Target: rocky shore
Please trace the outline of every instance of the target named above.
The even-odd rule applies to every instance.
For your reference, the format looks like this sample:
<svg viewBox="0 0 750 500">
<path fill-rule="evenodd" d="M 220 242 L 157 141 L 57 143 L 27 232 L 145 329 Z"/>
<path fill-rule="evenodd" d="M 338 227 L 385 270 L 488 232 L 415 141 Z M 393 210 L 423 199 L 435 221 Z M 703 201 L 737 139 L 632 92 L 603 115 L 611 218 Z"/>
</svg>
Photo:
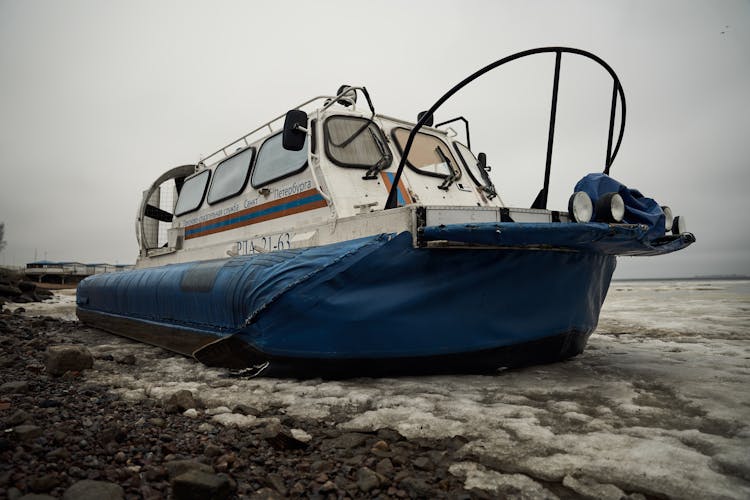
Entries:
<svg viewBox="0 0 750 500">
<path fill-rule="evenodd" d="M 177 498 L 582 498 L 593 499 L 708 498 L 745 499 L 750 496 L 750 433 L 748 296 L 750 283 L 658 283 L 621 283 L 611 288 L 600 323 L 584 353 L 566 362 L 503 371 L 491 376 L 474 375 L 336 380 L 251 378 L 83 326 L 75 320 L 73 291 L 56 292 L 52 300 L 40 303 L 6 304 L 0 319 L 0 498 Z"/>
<path fill-rule="evenodd" d="M 24 304 L 34 302 L 39 302 L 51 298 L 54 294 L 49 290 L 38 287 L 36 283 L 26 280 L 23 274 L 0 267 L 0 310 L 5 304 L 10 307 L 14 304 Z"/>
<path fill-rule="evenodd" d="M 463 479 L 448 472 L 455 452 L 467 441 L 460 436 L 446 439 L 407 439 L 392 428 L 373 432 L 348 432 L 315 421 L 295 418 L 270 410 L 260 410 L 246 405 L 208 410 L 190 391 L 179 390 L 164 400 L 148 398 L 138 401 L 124 401 L 105 387 L 85 382 L 81 372 L 109 364 L 135 364 L 134 357 L 97 353 L 97 359 L 69 333 L 81 329 L 77 323 L 48 318 L 29 318 L 6 311 L 0 318 L 0 420 L 4 431 L 0 440 L 0 498 L 64 498 L 68 499 L 167 498 L 183 499 L 230 498 L 342 498 L 373 497 L 418 498 L 480 498 L 487 496 L 479 490 L 465 491 Z"/>
</svg>

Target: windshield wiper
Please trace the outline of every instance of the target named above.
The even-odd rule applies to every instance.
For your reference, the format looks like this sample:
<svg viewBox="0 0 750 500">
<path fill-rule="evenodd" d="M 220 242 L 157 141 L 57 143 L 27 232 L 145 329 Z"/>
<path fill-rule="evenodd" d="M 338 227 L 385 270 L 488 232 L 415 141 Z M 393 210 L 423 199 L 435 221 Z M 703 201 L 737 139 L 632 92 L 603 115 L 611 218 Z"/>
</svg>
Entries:
<svg viewBox="0 0 750 500">
<path fill-rule="evenodd" d="M 392 155 L 386 146 L 381 140 L 377 133 L 374 132 L 372 128 L 368 128 L 373 139 L 381 155 L 381 159 L 377 161 L 375 165 L 368 169 L 363 179 L 367 180 L 376 179 L 377 177 L 377 173 L 387 168 L 391 165 L 393 159 Z"/>
<path fill-rule="evenodd" d="M 445 178 L 443 182 L 438 188 L 442 190 L 448 190 L 449 186 L 456 180 L 457 180 L 459 176 L 455 169 L 454 169 L 450 160 L 444 152 L 443 152 L 438 145 L 435 149 L 435 151 L 441 159 L 448 167 L 451 172 L 451 174 Z"/>
</svg>

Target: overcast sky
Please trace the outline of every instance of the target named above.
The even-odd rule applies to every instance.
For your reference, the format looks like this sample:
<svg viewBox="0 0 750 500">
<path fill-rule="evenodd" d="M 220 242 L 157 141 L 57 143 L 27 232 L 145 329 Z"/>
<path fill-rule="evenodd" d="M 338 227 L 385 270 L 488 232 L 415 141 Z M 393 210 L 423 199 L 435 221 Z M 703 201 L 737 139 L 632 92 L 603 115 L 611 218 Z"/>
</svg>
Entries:
<svg viewBox="0 0 750 500">
<path fill-rule="evenodd" d="M 506 55 L 535 46 L 562 45 L 586 49 L 605 59 L 617 71 L 625 90 L 628 105 L 626 134 L 611 176 L 683 214 L 699 242 L 681 253 L 653 258 L 620 258 L 616 277 L 659 277 L 710 274 L 750 274 L 750 238 L 747 192 L 750 188 L 750 1 L 426 1 L 307 2 L 67 1 L 0 0 L 0 222 L 5 222 L 6 250 L 0 254 L 0 264 L 21 264 L 37 259 L 133 263 L 138 253 L 133 222 L 142 191 L 167 168 L 195 161 L 314 94 L 333 93 L 342 83 L 367 85 L 378 112 L 410 119 L 471 72 Z M 473 148 L 487 153 L 495 183 L 507 204 L 529 207 L 542 183 L 554 55 L 545 55 L 506 66 L 462 92 L 435 117 L 439 121 L 461 114 L 470 119 Z M 586 60 L 563 56 L 558 124 L 553 163 L 550 208 L 563 209 L 578 177 L 603 168 L 611 86 L 604 72 Z"/>
</svg>

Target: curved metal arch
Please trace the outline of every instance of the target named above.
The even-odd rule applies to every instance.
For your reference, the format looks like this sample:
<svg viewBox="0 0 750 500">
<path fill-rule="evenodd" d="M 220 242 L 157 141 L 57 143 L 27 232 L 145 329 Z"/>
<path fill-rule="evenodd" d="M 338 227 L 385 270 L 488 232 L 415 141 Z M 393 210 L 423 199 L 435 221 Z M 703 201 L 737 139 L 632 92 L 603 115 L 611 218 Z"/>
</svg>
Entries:
<svg viewBox="0 0 750 500">
<path fill-rule="evenodd" d="M 440 98 L 424 113 L 412 130 L 408 138 L 384 209 L 389 209 L 397 207 L 397 199 L 396 190 L 415 136 L 418 131 L 446 101 L 464 87 L 486 73 L 502 65 L 524 57 L 544 53 L 557 53 L 556 70 L 556 79 L 559 75 L 559 61 L 562 53 L 569 53 L 579 55 L 590 59 L 596 62 L 606 70 L 612 77 L 614 82 L 608 141 L 607 154 L 604 173 L 608 174 L 611 166 L 619 150 L 624 134 L 626 111 L 626 103 L 623 89 L 618 76 L 611 67 L 604 60 L 592 53 L 581 49 L 557 46 L 531 49 L 516 53 L 498 60 L 482 68 L 461 81 Z M 622 105 L 619 135 L 613 151 L 611 147 L 613 135 L 616 101 L 618 94 Z M 550 136 L 554 127 L 554 118 L 555 108 L 552 112 Z M 556 101 L 557 80 L 556 80 L 553 100 Z M 551 140 L 548 146 L 548 159 L 551 155 Z M 547 185 L 542 191 L 547 191 Z M 553 101 L 553 106 L 557 105 Z"/>
</svg>

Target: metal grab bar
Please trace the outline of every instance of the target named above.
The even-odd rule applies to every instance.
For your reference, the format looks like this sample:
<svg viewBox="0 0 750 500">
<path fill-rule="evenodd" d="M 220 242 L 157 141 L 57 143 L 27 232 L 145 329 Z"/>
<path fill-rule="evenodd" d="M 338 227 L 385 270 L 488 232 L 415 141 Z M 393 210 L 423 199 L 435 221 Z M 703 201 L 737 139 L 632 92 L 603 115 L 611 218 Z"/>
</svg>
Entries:
<svg viewBox="0 0 750 500">
<path fill-rule="evenodd" d="M 620 148 L 624 132 L 626 113 L 626 103 L 623 88 L 617 75 L 611 67 L 602 59 L 588 51 L 566 47 L 543 47 L 519 52 L 498 60 L 482 68 L 461 81 L 440 98 L 425 112 L 412 129 L 409 135 L 384 208 L 385 210 L 397 207 L 397 188 L 399 181 L 416 134 L 442 105 L 458 91 L 484 74 L 502 65 L 527 56 L 543 53 L 556 53 L 555 76 L 548 134 L 547 162 L 545 168 L 545 178 L 543 187 L 534 203 L 534 208 L 546 208 L 554 133 L 559 79 L 559 73 L 562 53 L 569 53 L 583 56 L 595 61 L 607 71 L 613 78 L 613 91 L 611 105 L 609 131 L 604 173 L 608 174 L 611 166 Z M 617 99 L 618 94 L 622 105 L 620 127 L 617 141 L 613 150 L 614 127 Z"/>
</svg>

